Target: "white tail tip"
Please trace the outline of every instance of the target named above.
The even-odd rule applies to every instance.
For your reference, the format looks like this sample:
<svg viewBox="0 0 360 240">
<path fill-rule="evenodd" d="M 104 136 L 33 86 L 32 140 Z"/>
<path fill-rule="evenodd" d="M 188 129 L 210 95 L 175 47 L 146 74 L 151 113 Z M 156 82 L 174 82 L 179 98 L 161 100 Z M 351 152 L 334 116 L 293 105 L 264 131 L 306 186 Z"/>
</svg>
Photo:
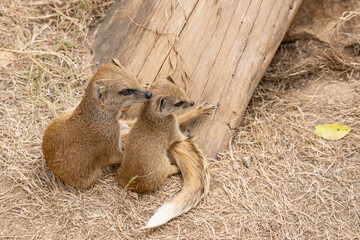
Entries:
<svg viewBox="0 0 360 240">
<path fill-rule="evenodd" d="M 130 130 L 129 126 L 126 124 L 122 124 L 120 127 L 120 131 Z"/>
<path fill-rule="evenodd" d="M 160 226 L 164 224 L 173 218 L 179 215 L 179 211 L 176 210 L 180 208 L 179 207 L 172 203 L 165 203 L 160 207 L 150 219 L 145 227 L 142 228 L 144 229 L 148 229 Z"/>
</svg>

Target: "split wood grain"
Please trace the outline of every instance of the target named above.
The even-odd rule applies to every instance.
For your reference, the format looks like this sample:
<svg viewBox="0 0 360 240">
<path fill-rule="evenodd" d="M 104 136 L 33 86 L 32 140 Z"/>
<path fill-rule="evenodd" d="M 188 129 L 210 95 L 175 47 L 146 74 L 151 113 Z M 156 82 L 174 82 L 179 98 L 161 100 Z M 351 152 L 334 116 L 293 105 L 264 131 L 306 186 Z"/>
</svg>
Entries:
<svg viewBox="0 0 360 240">
<path fill-rule="evenodd" d="M 207 156 L 214 157 L 217 152 L 225 150 L 228 146 L 230 140 L 240 123 L 247 106 L 256 87 L 273 57 L 300 5 L 303 0 L 175 0 L 171 1 L 151 0 L 124 0 L 117 1 L 97 31 L 93 45 L 94 61 L 101 65 L 109 61 L 113 57 L 117 58 L 138 77 L 141 83 L 150 83 L 164 79 L 170 74 L 179 85 L 185 86 L 184 82 L 189 81 L 186 89 L 189 96 L 198 104 L 205 101 L 218 106 L 215 112 L 210 116 L 200 119 L 191 125 L 192 134 L 199 136 L 197 142 Z M 134 117 L 136 113 L 135 107 L 127 115 Z"/>
</svg>

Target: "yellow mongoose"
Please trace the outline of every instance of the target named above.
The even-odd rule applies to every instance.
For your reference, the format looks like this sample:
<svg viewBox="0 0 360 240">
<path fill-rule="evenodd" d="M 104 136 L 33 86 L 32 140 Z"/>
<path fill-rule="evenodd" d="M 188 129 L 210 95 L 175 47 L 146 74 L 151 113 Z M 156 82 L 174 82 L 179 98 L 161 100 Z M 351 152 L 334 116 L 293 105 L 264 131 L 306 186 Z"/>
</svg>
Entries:
<svg viewBox="0 0 360 240">
<path fill-rule="evenodd" d="M 152 93 L 140 86 L 134 75 L 127 71 L 119 64 L 117 60 L 113 60 L 113 63 L 107 64 L 101 67 L 93 77 L 86 88 L 84 95 L 80 103 L 74 111 L 61 115 L 51 122 L 46 129 L 43 137 L 42 148 L 45 160 L 49 168 L 66 183 L 72 186 L 80 188 L 88 188 L 102 173 L 102 169 L 111 164 L 121 163 L 123 152 L 121 144 L 119 118 L 120 112 L 123 106 L 146 101 L 152 96 Z"/>
<path fill-rule="evenodd" d="M 180 132 L 178 121 L 173 112 L 179 109 L 195 105 L 179 87 L 172 83 L 168 82 L 153 85 L 150 90 L 154 94 L 152 99 L 145 103 L 137 121 L 133 125 L 128 135 L 125 144 L 125 152 L 122 164 L 116 171 L 116 180 L 123 188 L 127 187 L 132 190 L 138 192 L 144 192 L 154 190 L 163 183 L 166 178 L 181 171 L 184 179 L 184 186 L 178 195 L 169 202 L 160 207 L 154 215 L 149 221 L 145 228 L 151 228 L 162 225 L 174 217 L 178 216 L 196 206 L 203 196 L 207 194 L 209 186 L 209 175 L 207 166 L 207 162 L 193 140 L 187 138 Z M 208 113 L 215 106 L 202 106 L 179 118 L 183 122 L 199 116 L 199 112 Z M 171 164 L 170 158 L 174 160 L 176 165 Z"/>
</svg>

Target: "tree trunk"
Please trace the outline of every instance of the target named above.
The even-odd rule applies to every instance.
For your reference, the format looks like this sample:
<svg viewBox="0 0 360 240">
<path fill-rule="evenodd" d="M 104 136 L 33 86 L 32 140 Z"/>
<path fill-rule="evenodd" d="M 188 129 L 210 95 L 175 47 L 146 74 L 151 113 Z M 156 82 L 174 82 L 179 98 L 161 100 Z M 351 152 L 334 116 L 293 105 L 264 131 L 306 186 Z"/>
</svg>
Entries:
<svg viewBox="0 0 360 240">
<path fill-rule="evenodd" d="M 151 83 L 160 79 L 164 79 L 170 74 L 179 85 L 186 87 L 188 96 L 198 104 L 206 101 L 211 104 L 217 105 L 215 112 L 209 116 L 200 119 L 193 123 L 191 127 L 192 134 L 198 136 L 197 142 L 206 155 L 214 157 L 217 152 L 226 149 L 230 140 L 240 123 L 244 112 L 252 95 L 254 90 L 274 55 L 300 5 L 302 0 L 175 0 L 171 1 L 151 0 L 123 0 L 117 1 L 97 31 L 93 44 L 94 60 L 101 65 L 108 62 L 114 57 L 135 74 L 141 83 Z M 130 113 L 134 116 L 134 110 Z"/>
</svg>

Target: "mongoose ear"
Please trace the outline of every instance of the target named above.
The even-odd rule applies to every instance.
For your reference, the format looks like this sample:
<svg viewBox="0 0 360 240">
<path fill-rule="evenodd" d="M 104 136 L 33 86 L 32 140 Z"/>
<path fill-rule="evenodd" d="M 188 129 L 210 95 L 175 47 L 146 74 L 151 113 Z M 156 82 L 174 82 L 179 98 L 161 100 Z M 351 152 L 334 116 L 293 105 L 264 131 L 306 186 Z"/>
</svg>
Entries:
<svg viewBox="0 0 360 240">
<path fill-rule="evenodd" d="M 120 62 L 118 59 L 112 58 L 112 62 L 117 66 L 123 69 L 125 69 L 125 68 Z"/>
<path fill-rule="evenodd" d="M 170 74 L 167 78 L 168 81 L 174 84 L 176 84 L 171 75 Z"/>
<path fill-rule="evenodd" d="M 170 110 L 168 106 L 169 105 L 168 102 L 168 97 L 161 97 L 159 101 L 159 103 L 158 108 L 160 113 L 165 113 L 165 114 L 169 112 Z"/>
<path fill-rule="evenodd" d="M 108 80 L 104 79 L 100 79 L 102 80 L 97 80 L 95 81 L 93 87 L 94 85 L 94 90 L 93 94 L 96 99 L 102 99 L 104 95 L 108 90 L 108 88 L 107 84 Z"/>
<path fill-rule="evenodd" d="M 161 99 L 160 97 L 159 104 L 159 112 L 162 113 L 165 109 L 165 105 L 166 103 L 165 102 L 166 100 L 163 96 Z"/>
</svg>

